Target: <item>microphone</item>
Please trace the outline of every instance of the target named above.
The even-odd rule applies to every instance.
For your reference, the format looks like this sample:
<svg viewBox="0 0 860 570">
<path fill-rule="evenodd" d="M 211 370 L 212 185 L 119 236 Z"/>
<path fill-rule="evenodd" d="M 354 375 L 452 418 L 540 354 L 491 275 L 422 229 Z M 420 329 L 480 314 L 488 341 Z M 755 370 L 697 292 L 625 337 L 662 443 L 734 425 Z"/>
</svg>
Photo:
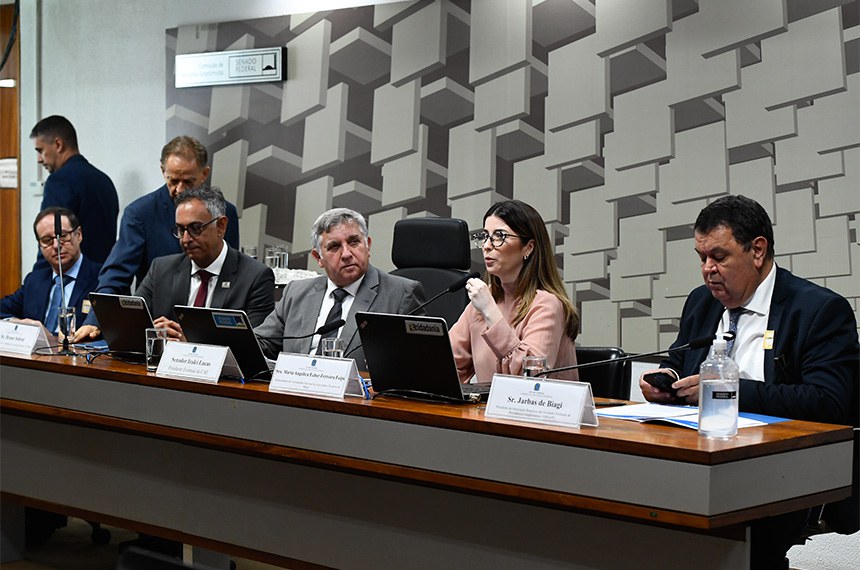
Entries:
<svg viewBox="0 0 860 570">
<path fill-rule="evenodd" d="M 550 374 L 572 370 L 628 361 L 640 358 L 672 353 L 680 351 L 703 348 L 713 345 L 714 336 L 694 339 L 682 345 L 673 348 L 646 353 L 630 354 L 624 357 L 591 362 L 560 367 L 546 370 L 534 375 L 534 377 L 546 376 Z M 732 337 L 735 335 L 726 334 L 723 338 Z"/>
<path fill-rule="evenodd" d="M 413 315 L 417 312 L 444 295 L 450 293 L 457 291 L 465 287 L 468 280 L 474 278 L 480 278 L 480 272 L 471 272 L 471 273 L 450 285 L 444 290 L 435 295 L 430 299 L 419 305 L 407 313 L 407 315 Z"/>
<path fill-rule="evenodd" d="M 313 332 L 307 334 L 295 336 L 262 337 L 258 337 L 262 340 L 289 340 L 302 339 L 318 335 L 322 336 L 334 330 L 337 330 L 345 324 L 345 320 L 340 319 L 323 325 Z"/>
</svg>

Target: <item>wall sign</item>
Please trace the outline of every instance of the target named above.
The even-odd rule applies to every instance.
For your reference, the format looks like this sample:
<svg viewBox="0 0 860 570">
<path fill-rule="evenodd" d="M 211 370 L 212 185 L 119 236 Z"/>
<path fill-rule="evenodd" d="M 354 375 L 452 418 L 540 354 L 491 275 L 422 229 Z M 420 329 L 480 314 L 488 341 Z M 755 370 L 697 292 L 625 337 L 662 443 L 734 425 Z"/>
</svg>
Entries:
<svg viewBox="0 0 860 570">
<path fill-rule="evenodd" d="M 286 80 L 286 47 L 268 48 L 175 55 L 175 84 L 176 88 L 282 81 Z"/>
</svg>

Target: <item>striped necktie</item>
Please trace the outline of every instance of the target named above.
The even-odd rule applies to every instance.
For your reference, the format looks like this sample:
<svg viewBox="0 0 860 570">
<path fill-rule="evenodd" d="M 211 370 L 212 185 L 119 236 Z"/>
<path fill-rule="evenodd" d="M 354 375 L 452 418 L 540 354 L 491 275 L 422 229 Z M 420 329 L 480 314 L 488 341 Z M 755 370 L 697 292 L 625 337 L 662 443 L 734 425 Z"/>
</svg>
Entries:
<svg viewBox="0 0 860 570">
<path fill-rule="evenodd" d="M 729 310 L 729 326 L 727 331 L 731 336 L 726 345 L 726 355 L 730 355 L 737 336 L 738 324 L 739 318 L 744 311 L 743 307 L 737 307 Z"/>
</svg>

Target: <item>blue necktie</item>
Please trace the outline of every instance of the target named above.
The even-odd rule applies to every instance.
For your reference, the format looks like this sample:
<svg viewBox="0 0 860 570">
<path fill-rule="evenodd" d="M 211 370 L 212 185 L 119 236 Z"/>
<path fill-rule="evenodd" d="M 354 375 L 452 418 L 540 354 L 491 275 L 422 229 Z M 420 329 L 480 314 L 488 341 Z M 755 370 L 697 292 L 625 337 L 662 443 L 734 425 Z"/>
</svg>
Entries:
<svg viewBox="0 0 860 570">
<path fill-rule="evenodd" d="M 736 339 L 739 319 L 744 310 L 741 306 L 733 309 L 729 309 L 729 315 L 730 319 L 727 333 L 729 333 L 733 336 L 727 341 L 726 348 L 726 356 L 730 355 L 732 349 Z"/>
<path fill-rule="evenodd" d="M 56 333 L 58 329 L 58 316 L 59 310 L 62 305 L 63 293 L 60 283 L 60 275 L 54 276 L 54 285 L 51 292 L 50 305 L 45 321 L 45 326 L 51 333 Z M 64 276 L 65 285 L 74 280 L 74 277 Z"/>
</svg>

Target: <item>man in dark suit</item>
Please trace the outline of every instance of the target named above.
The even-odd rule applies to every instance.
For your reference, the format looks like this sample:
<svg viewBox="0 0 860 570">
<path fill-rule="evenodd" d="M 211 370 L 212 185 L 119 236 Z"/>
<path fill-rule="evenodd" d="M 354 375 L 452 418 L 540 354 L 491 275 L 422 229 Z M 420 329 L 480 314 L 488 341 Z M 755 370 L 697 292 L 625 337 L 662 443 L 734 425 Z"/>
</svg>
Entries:
<svg viewBox="0 0 860 570">
<path fill-rule="evenodd" d="M 255 331 L 266 354 L 274 359 L 280 351 L 309 354 L 316 351 L 320 341 L 319 334 L 311 338 L 282 340 L 276 337 L 305 334 L 315 330 L 326 323 L 342 318 L 346 321 L 337 334 L 346 340 L 345 354 L 354 358 L 360 369 L 367 370 L 354 317 L 355 311 L 368 311 L 406 314 L 424 301 L 423 286 L 418 282 L 384 273 L 369 264 L 371 242 L 364 217 L 357 212 L 342 207 L 326 211 L 315 221 L 312 232 L 312 254 L 326 274 L 315 279 L 292 281 L 287 285 L 275 309 Z"/>
<path fill-rule="evenodd" d="M 225 199 L 218 188 L 201 187 L 183 192 L 176 199 L 174 237 L 180 244 L 184 253 L 161 257 L 153 261 L 149 271 L 135 293 L 145 299 L 154 317 L 154 326 L 167 328 L 171 338 L 185 339 L 180 324 L 175 321 L 174 305 L 190 305 L 244 310 L 253 324 L 259 324 L 274 307 L 274 276 L 271 269 L 230 247 L 224 239 L 228 224 Z M 83 325 L 77 337 L 89 336 L 93 338 L 101 332 L 91 325 Z"/>
<path fill-rule="evenodd" d="M 191 136 L 177 136 L 162 148 L 160 164 L 165 183 L 162 187 L 135 200 L 125 208 L 120 224 L 119 237 L 103 266 L 97 293 L 128 294 L 134 280 L 139 287 L 154 259 L 167 255 L 182 253 L 180 243 L 171 234 L 174 226 L 175 198 L 184 191 L 203 185 L 209 177 L 208 152 L 201 142 Z M 239 248 L 238 214 L 235 206 L 227 202 L 226 211 L 227 221 L 226 240 L 229 246 Z"/>
<path fill-rule="evenodd" d="M 36 269 L 27 275 L 20 289 L 0 300 L 0 318 L 16 318 L 28 323 L 44 323 L 51 333 L 57 333 L 57 308 L 62 304 L 59 295 L 60 288 L 58 278 L 61 260 L 64 281 L 63 290 L 67 306 L 75 308 L 78 316 L 89 309 L 89 304 L 86 300 L 87 294 L 97 286 L 100 265 L 81 254 L 83 235 L 78 219 L 72 211 L 64 208 L 52 207 L 41 211 L 36 217 L 33 228 L 43 257 L 47 262 L 44 268 Z M 61 245 L 61 259 L 57 254 L 57 237 L 55 229 L 55 217 L 58 213 L 61 217 L 62 229 L 59 239 Z"/>
<path fill-rule="evenodd" d="M 119 208 L 117 192 L 110 178 L 90 163 L 79 153 L 76 130 L 69 120 L 62 116 L 54 115 L 40 120 L 31 131 L 30 136 L 38 156 L 38 161 L 50 174 L 45 183 L 41 210 L 51 207 L 63 207 L 75 213 L 87 238 L 82 245 L 83 254 L 92 261 L 100 264 L 104 262 L 116 240 Z M 46 268 L 41 257 L 36 264 L 36 269 Z"/>
<path fill-rule="evenodd" d="M 847 300 L 832 291 L 800 278 L 775 264 L 772 225 L 767 213 L 757 202 L 742 196 L 724 196 L 702 209 L 694 225 L 696 250 L 701 260 L 704 285 L 690 293 L 682 313 L 678 338 L 672 346 L 676 347 L 700 337 L 729 332 L 732 309 L 739 314 L 734 344 L 729 356 L 738 362 L 741 374 L 739 398 L 740 410 L 801 420 L 858 425 L 858 376 L 860 372 L 860 349 L 854 312 Z M 805 510 L 755 522 L 752 527 L 752 568 L 787 568 L 786 551 L 801 536 L 810 511 Z M 706 349 L 675 351 L 660 365 L 677 379 L 672 386 L 684 403 L 697 404 L 699 396 L 699 366 L 709 353 Z M 674 397 L 653 387 L 640 378 L 640 386 L 646 399 L 657 402 L 673 402 Z"/>
</svg>

